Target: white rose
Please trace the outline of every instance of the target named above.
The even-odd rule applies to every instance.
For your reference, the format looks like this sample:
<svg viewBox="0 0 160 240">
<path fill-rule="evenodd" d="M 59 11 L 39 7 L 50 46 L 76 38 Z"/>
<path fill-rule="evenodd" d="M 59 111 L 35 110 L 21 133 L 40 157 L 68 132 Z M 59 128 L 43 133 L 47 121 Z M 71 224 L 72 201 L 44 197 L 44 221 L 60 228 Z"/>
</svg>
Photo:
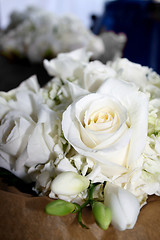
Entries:
<svg viewBox="0 0 160 240">
<path fill-rule="evenodd" d="M 128 82 L 132 82 L 136 84 L 139 88 L 141 91 L 150 93 L 152 98 L 155 97 L 159 97 L 160 93 L 160 76 L 150 68 L 143 66 L 139 64 L 135 63 L 132 62 L 127 59 L 123 58 L 120 58 L 112 62 L 110 62 L 106 65 L 114 69 L 117 73 L 119 77 Z"/>
<path fill-rule="evenodd" d="M 111 68 L 110 67 L 103 64 L 99 61 L 93 61 L 88 64 L 87 65 L 84 70 L 84 75 L 83 82 L 84 88 L 92 92 L 95 92 L 106 79 L 110 77 L 114 77 L 116 76 L 116 72 Z"/>
<path fill-rule="evenodd" d="M 54 143 L 53 138 L 50 136 L 54 128 L 56 120 L 56 115 L 53 111 L 49 109 L 47 105 L 43 104 L 43 100 L 39 92 L 39 87 L 36 79 L 37 78 L 33 77 L 21 84 L 18 88 L 11 91 L 7 93 L 0 92 L 0 106 L 1 104 L 0 116 L 0 166 L 5 168 L 11 171 L 18 176 L 22 178 L 27 176 L 26 170 L 30 167 L 47 162 L 51 154 Z"/>
<path fill-rule="evenodd" d="M 93 61 L 89 63 L 89 57 L 92 55 L 84 49 L 80 49 L 67 53 L 59 54 L 57 58 L 50 60 L 52 61 L 44 60 L 44 65 L 46 69 L 50 75 L 59 77 L 66 81 L 67 79 L 72 80 L 77 80 L 78 85 L 89 91 L 94 92 L 98 89 L 103 82 L 108 78 L 115 77 L 116 75 L 116 71 L 112 68 L 108 66 L 103 64 L 99 61 Z"/>
<path fill-rule="evenodd" d="M 147 133 L 148 103 L 146 95 L 137 91 L 137 89 L 128 83 L 115 79 L 109 79 L 102 84 L 97 93 L 89 94 L 72 103 L 63 114 L 62 125 L 62 129 L 65 137 L 78 153 L 91 158 L 101 166 L 102 173 L 107 176 L 112 176 L 119 175 L 127 171 L 128 168 L 132 168 L 142 153 L 145 145 Z"/>
<path fill-rule="evenodd" d="M 91 53 L 86 53 L 85 49 L 80 49 L 67 53 L 62 53 L 58 55 L 58 57 L 49 61 L 45 59 L 44 62 L 44 66 L 49 74 L 52 76 L 56 76 L 62 78 L 63 80 L 69 78 L 74 79 L 74 74 L 77 70 L 82 68 L 85 63 L 88 63 L 89 59 L 89 58 L 91 55 Z"/>
<path fill-rule="evenodd" d="M 118 75 L 123 79 L 126 81 L 133 82 L 138 86 L 142 87 L 146 84 L 147 80 L 146 76 L 151 70 L 147 67 L 143 67 L 139 64 L 135 63 L 132 62 L 127 59 L 123 58 L 119 58 L 113 62 L 108 63 L 109 66 L 113 67 L 114 70 L 117 71 Z"/>
</svg>

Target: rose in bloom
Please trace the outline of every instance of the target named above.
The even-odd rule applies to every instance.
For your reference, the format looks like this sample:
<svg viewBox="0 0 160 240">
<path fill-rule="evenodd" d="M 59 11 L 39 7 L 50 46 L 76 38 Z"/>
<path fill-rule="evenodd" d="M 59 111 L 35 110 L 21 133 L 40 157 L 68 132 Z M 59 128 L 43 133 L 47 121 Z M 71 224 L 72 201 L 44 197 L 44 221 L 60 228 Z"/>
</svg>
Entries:
<svg viewBox="0 0 160 240">
<path fill-rule="evenodd" d="M 31 77 L 30 79 L 21 84 L 18 88 L 11 91 L 7 93 L 0 92 L 0 156 L 0 166 L 5 168 L 11 171 L 18 176 L 22 178 L 29 178 L 26 170 L 39 164 L 43 164 L 49 159 L 54 143 L 53 139 L 50 134 L 52 133 L 56 120 L 56 113 L 49 109 L 47 105 L 43 104 L 43 100 L 39 92 L 39 86 L 35 77 Z"/>
<path fill-rule="evenodd" d="M 74 101 L 66 110 L 63 114 L 62 125 L 62 129 L 65 137 L 79 154 L 89 157 L 101 167 L 101 172 L 107 176 L 114 176 L 119 175 L 125 172 L 130 168 L 133 168 L 144 149 L 146 141 L 148 121 L 148 101 L 146 95 L 143 93 L 138 91 L 136 87 L 129 83 L 118 79 L 107 79 L 101 86 L 96 93 L 90 93 Z"/>
</svg>

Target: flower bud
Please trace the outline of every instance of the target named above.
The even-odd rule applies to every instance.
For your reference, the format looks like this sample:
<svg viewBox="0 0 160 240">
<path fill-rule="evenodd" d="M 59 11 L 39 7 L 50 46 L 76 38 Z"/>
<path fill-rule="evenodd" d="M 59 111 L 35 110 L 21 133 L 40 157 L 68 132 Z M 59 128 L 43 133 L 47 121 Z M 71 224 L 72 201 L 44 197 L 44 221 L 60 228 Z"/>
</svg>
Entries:
<svg viewBox="0 0 160 240">
<path fill-rule="evenodd" d="M 51 189 L 55 194 L 59 195 L 74 195 L 79 193 L 83 191 L 88 188 L 90 182 L 89 181 L 86 177 L 80 175 L 74 172 L 68 171 L 69 172 L 64 172 L 58 175 L 53 181 L 51 185 Z"/>
<path fill-rule="evenodd" d="M 112 213 L 112 222 L 113 226 L 117 228 L 119 230 L 132 229 L 134 226 L 137 220 L 137 218 L 139 214 L 140 209 L 140 205 L 137 199 L 133 194 L 126 190 L 113 184 L 109 183 L 107 183 L 104 190 L 104 204 L 110 208 Z"/>
<path fill-rule="evenodd" d="M 95 220 L 99 227 L 103 229 L 103 230 L 107 230 L 108 227 L 111 222 L 111 212 L 110 208 L 106 207 L 103 203 L 99 202 L 94 202 L 92 205 L 92 210 Z"/>
<path fill-rule="evenodd" d="M 50 215 L 60 216 L 64 216 L 69 214 L 73 212 L 74 212 L 74 211 L 76 207 L 77 206 L 72 203 L 68 202 L 67 202 L 63 200 L 62 200 L 58 199 L 60 200 L 55 200 L 46 205 L 45 210 L 46 213 Z"/>
</svg>

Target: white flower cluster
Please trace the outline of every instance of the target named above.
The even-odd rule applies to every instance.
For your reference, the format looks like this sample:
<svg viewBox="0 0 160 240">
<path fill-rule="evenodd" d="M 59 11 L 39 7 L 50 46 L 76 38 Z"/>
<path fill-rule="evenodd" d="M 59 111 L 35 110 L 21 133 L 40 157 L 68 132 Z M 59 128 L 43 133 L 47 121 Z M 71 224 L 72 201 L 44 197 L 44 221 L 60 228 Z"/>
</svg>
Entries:
<svg viewBox="0 0 160 240">
<path fill-rule="evenodd" d="M 23 83 L 18 88 L 6 93 L 0 92 L 0 134 L 0 150 L 1 166 L 6 168 L 22 178 L 35 182 L 35 190 L 41 195 L 45 194 L 52 198 L 60 198 L 68 201 L 81 202 L 87 198 L 87 189 L 89 182 L 98 183 L 94 192 L 94 197 L 110 206 L 113 216 L 112 224 L 120 230 L 133 227 L 135 223 L 140 209 L 146 202 L 148 195 L 155 194 L 160 195 L 160 85 L 160 76 L 150 69 L 131 62 L 126 59 L 118 59 L 105 65 L 98 61 L 89 62 L 90 53 L 83 49 L 61 54 L 51 61 L 45 60 L 43 65 L 53 78 L 44 88 L 40 88 L 35 77 L 31 78 Z M 126 202 L 127 210 L 123 207 Z M 115 207 L 114 200 L 116 202 L 117 212 Z M 122 223 L 117 219 L 123 219 Z"/>
<path fill-rule="evenodd" d="M 13 12 L 11 15 L 11 19 L 10 24 L 6 30 L 1 37 L 0 42 L 1 51 L 6 55 L 14 54 L 20 57 L 26 57 L 32 62 L 38 62 L 48 57 L 55 57 L 58 53 L 71 51 L 79 48 L 84 47 L 88 50 L 93 52 L 94 57 L 98 56 L 104 52 L 104 44 L 102 40 L 97 36 L 92 33 L 89 29 L 85 28 L 79 19 L 74 16 L 68 15 L 60 17 L 57 16 L 52 13 L 48 12 L 43 9 L 33 7 L 29 7 L 23 12 Z"/>
</svg>

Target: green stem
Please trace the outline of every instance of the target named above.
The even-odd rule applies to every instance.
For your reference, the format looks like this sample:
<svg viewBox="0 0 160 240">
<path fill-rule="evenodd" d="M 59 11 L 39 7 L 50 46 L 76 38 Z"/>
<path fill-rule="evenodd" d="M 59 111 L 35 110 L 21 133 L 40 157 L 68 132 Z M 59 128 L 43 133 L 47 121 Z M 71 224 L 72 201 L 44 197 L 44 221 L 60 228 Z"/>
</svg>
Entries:
<svg viewBox="0 0 160 240">
<path fill-rule="evenodd" d="M 93 200 L 93 193 L 95 188 L 98 183 L 96 184 L 91 184 L 88 195 L 89 197 L 89 202 L 92 202 Z"/>
<path fill-rule="evenodd" d="M 89 199 L 85 201 L 80 207 L 81 210 L 85 207 L 90 203 L 90 200 Z"/>
<path fill-rule="evenodd" d="M 84 228 L 89 229 L 86 225 L 82 223 L 82 216 L 81 218 L 82 214 L 82 209 L 88 205 L 88 204 L 92 205 L 93 203 L 93 194 L 94 188 L 100 183 L 95 183 L 97 184 L 91 184 L 89 190 L 88 194 L 88 198 L 80 207 L 80 208 L 78 212 L 78 221 L 80 225 Z"/>
<path fill-rule="evenodd" d="M 75 207 L 76 207 L 74 211 L 72 212 L 75 213 L 76 213 L 80 211 L 81 209 L 80 205 L 76 203 L 74 203 Z"/>
<path fill-rule="evenodd" d="M 81 226 L 86 229 L 89 229 L 86 225 L 82 223 L 82 217 L 81 219 L 82 212 L 82 208 L 78 213 L 78 221 Z"/>
</svg>

